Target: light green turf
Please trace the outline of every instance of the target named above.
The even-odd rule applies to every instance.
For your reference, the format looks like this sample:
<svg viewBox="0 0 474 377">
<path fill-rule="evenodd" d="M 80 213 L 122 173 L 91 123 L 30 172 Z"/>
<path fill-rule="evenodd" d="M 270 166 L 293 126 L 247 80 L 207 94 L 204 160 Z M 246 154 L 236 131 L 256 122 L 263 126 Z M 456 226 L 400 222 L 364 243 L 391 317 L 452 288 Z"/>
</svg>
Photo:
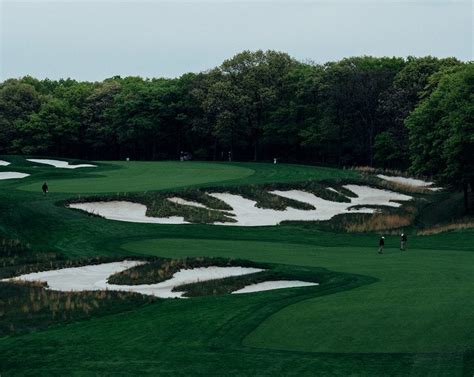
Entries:
<svg viewBox="0 0 474 377">
<path fill-rule="evenodd" d="M 155 190 L 198 185 L 205 183 L 213 183 L 242 178 L 252 175 L 255 171 L 247 168 L 222 164 L 218 164 L 195 162 L 134 162 L 115 162 L 107 163 L 111 169 L 84 168 L 76 171 L 83 176 L 79 178 L 65 179 L 53 179 L 48 182 L 51 190 L 55 192 L 86 193 L 108 193 Z M 21 187 L 21 189 L 29 191 L 38 191 L 38 183 L 33 183 Z"/>
<path fill-rule="evenodd" d="M 283 164 L 253 163 L 231 163 L 185 162 L 170 161 L 162 162 L 96 162 L 99 166 L 95 168 L 84 168 L 73 170 L 56 168 L 41 164 L 33 164 L 15 156 L 12 167 L 22 166 L 22 170 L 33 175 L 21 182 L 19 188 L 26 191 L 38 191 L 43 181 L 47 180 L 51 192 L 80 194 L 89 193 L 116 193 L 176 189 L 188 187 L 245 184 L 255 184 L 277 182 L 290 182 L 305 181 L 311 179 L 322 180 L 338 178 L 355 178 L 359 176 L 357 172 L 350 170 L 341 170 L 330 168 Z"/>
<path fill-rule="evenodd" d="M 305 301 L 289 306 L 270 317 L 245 339 L 245 345 L 286 350 L 320 352 L 460 352 L 474 346 L 474 328 L 466 329 L 466 323 L 474 323 L 474 302 L 471 298 L 474 290 L 474 253 L 469 251 L 442 250 L 442 242 L 439 249 L 429 249 L 413 248 L 403 253 L 394 248 L 387 249 L 385 255 L 377 255 L 374 247 L 361 247 L 365 238 L 342 235 L 334 238 L 334 247 L 285 243 L 190 240 L 146 240 L 124 244 L 125 250 L 154 255 L 171 256 L 201 255 L 233 257 L 292 265 L 324 267 L 336 271 L 368 275 L 380 279 L 377 283 L 349 291 Z M 348 242 L 352 237 L 354 246 L 335 246 Z M 472 232 L 459 234 L 474 240 Z M 418 238 L 414 243 L 423 246 L 423 240 Z M 390 240 L 392 244 L 397 242 L 395 237 Z"/>
</svg>

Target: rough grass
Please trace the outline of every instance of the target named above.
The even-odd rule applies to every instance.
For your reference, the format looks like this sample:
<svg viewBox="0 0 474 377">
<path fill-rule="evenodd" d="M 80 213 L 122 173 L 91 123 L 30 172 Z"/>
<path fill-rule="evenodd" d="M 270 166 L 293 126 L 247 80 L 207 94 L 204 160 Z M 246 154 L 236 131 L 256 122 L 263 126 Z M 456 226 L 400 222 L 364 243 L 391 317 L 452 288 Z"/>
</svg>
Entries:
<svg viewBox="0 0 474 377">
<path fill-rule="evenodd" d="M 67 201 L 67 203 L 76 203 L 97 201 L 101 202 L 114 201 L 126 201 L 143 204 L 147 207 L 146 215 L 150 217 L 165 217 L 178 216 L 183 217 L 185 221 L 193 223 L 200 223 L 207 224 L 217 222 L 235 222 L 236 220 L 232 218 L 232 214 L 223 211 L 221 208 L 226 209 L 230 208 L 225 203 L 204 193 L 197 190 L 186 190 L 184 196 L 181 196 L 181 192 L 177 193 L 163 193 L 155 192 L 145 193 L 121 194 L 100 196 L 78 197 Z M 184 199 L 200 202 L 205 205 L 209 205 L 211 209 L 179 204 L 169 201 L 168 198 L 178 195 Z"/>
<path fill-rule="evenodd" d="M 68 322 L 84 319 L 94 316 L 106 315 L 126 310 L 152 302 L 152 298 L 133 294 L 101 291 L 72 293 L 46 290 L 44 282 L 16 282 L 0 282 L 0 336 L 16 334 L 45 328 L 53 324 Z M 0 279 L 7 278 L 27 273 L 100 263 L 113 260 L 113 258 L 96 257 L 77 260 L 69 260 L 57 253 L 33 251 L 30 246 L 17 239 L 11 239 L 3 237 L 0 240 Z"/>
<path fill-rule="evenodd" d="M 154 297 L 124 292 L 95 291 L 85 292 L 58 292 L 44 289 L 42 283 L 12 283 L 0 282 L 0 337 L 20 333 L 42 329 L 54 324 L 81 320 L 95 316 L 102 316 L 137 308 L 144 305 L 155 301 Z"/>
<path fill-rule="evenodd" d="M 327 221 L 317 222 L 320 228 L 332 231 L 337 231 L 357 233 L 378 232 L 383 231 L 387 234 L 398 234 L 400 229 L 404 229 L 412 226 L 418 212 L 418 206 L 413 204 L 405 204 L 398 208 L 388 207 L 382 207 L 366 205 L 351 207 L 354 208 L 360 207 L 369 208 L 374 208 L 378 211 L 373 214 L 351 213 L 338 215 Z"/>
<path fill-rule="evenodd" d="M 144 196 L 136 197 L 136 201 L 146 205 L 147 207 L 147 216 L 154 217 L 161 217 L 182 216 L 185 221 L 193 223 L 201 223 L 205 224 L 217 222 L 236 222 L 230 213 L 224 212 L 217 210 L 203 208 L 187 205 L 183 205 L 171 202 L 166 198 L 171 196 L 165 196 L 158 194 L 145 194 Z"/>
<path fill-rule="evenodd" d="M 408 178 L 414 178 L 423 180 L 427 181 L 431 181 L 432 179 L 425 177 L 413 177 L 413 175 L 408 174 L 408 172 L 404 171 L 389 169 L 377 168 L 366 166 L 360 166 L 352 168 L 352 169 L 360 173 L 365 177 L 372 180 L 376 180 L 380 186 L 392 190 L 398 191 L 402 191 L 408 193 L 425 194 L 429 194 L 434 192 L 426 187 L 419 187 L 401 183 L 388 181 L 376 177 L 377 174 L 381 174 L 391 176 L 396 176 Z"/>
<path fill-rule="evenodd" d="M 419 235 L 423 236 L 437 234 L 451 231 L 458 230 L 470 229 L 474 228 L 474 220 L 470 220 L 470 221 L 442 224 L 434 226 L 424 229 L 417 231 L 417 235 Z"/>
<path fill-rule="evenodd" d="M 16 276 L 35 272 L 52 270 L 66 268 L 85 266 L 117 261 L 124 260 L 125 258 L 111 256 L 105 257 L 101 256 L 97 257 L 89 257 L 78 259 L 70 259 L 59 253 L 54 253 L 34 252 L 20 257 L 16 256 L 4 258 L 0 258 L 0 264 L 3 268 L 0 268 L 0 279 L 10 278 Z M 138 257 L 136 259 L 144 259 Z"/>
<path fill-rule="evenodd" d="M 208 267 L 213 266 L 226 267 L 233 266 L 266 268 L 261 265 L 249 261 L 220 258 L 215 258 L 199 257 L 197 258 L 169 259 L 157 258 L 149 263 L 137 266 L 115 274 L 108 278 L 108 282 L 112 284 L 127 285 L 152 284 L 158 283 L 170 279 L 177 271 L 184 269 L 190 269 L 200 267 Z"/>
<path fill-rule="evenodd" d="M 218 192 L 225 192 L 241 196 L 245 198 L 256 202 L 256 207 L 268 209 L 280 210 L 284 210 L 288 207 L 305 210 L 311 210 L 315 207 L 309 204 L 286 198 L 270 193 L 271 189 L 271 185 L 250 185 L 248 186 L 240 186 L 232 188 L 217 188 L 207 191 Z"/>
<path fill-rule="evenodd" d="M 314 210 L 315 207 L 307 203 L 282 197 L 270 192 L 276 190 L 302 190 L 313 194 L 323 199 L 338 202 L 348 202 L 357 195 L 343 186 L 350 184 L 367 185 L 373 187 L 398 191 L 413 195 L 417 198 L 423 196 L 421 190 L 411 190 L 409 186 L 396 190 L 394 185 L 390 182 L 381 181 L 373 177 L 346 180 L 324 181 L 312 181 L 289 183 L 278 183 L 258 185 L 245 185 L 233 187 L 212 187 L 205 189 L 191 189 L 175 192 L 162 192 L 120 194 L 113 196 L 105 196 L 82 198 L 77 198 L 69 202 L 126 200 L 147 205 L 147 215 L 151 217 L 160 217 L 181 216 L 186 221 L 191 223 L 210 224 L 217 222 L 236 222 L 231 212 L 225 212 L 231 208 L 224 202 L 207 194 L 214 192 L 224 192 L 234 194 L 255 201 L 257 207 L 278 210 L 284 210 L 289 207 L 304 210 Z M 354 232 L 362 232 L 394 229 L 411 225 L 414 218 L 413 212 L 408 208 L 406 203 L 402 202 L 402 209 L 395 213 L 389 208 L 389 214 L 385 207 L 378 207 L 383 213 L 362 216 L 340 215 L 328 221 L 329 229 L 335 229 Z M 174 203 L 167 199 L 171 197 L 177 197 L 203 204 L 210 209 Z M 323 222 L 306 222 L 305 227 L 308 223 L 319 224 Z M 285 222 L 292 225 L 299 222 Z M 362 207 L 372 207 L 366 205 Z"/>
<path fill-rule="evenodd" d="M 326 282 L 335 276 L 331 273 L 323 270 L 319 273 L 305 271 L 301 269 L 283 269 L 276 266 L 267 266 L 267 270 L 252 274 L 213 280 L 183 285 L 174 288 L 173 291 L 185 292 L 183 296 L 187 297 L 210 296 L 228 294 L 243 288 L 248 285 L 269 281 L 282 280 L 298 280 L 317 283 Z M 309 288 L 315 288 L 315 285 Z"/>
</svg>

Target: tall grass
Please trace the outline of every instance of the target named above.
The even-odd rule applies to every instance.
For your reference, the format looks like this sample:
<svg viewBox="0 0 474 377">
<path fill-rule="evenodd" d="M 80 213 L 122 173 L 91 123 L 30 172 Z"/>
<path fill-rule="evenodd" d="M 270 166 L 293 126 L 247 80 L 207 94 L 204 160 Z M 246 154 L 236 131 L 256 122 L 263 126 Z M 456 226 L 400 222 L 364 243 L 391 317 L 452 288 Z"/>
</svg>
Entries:
<svg viewBox="0 0 474 377">
<path fill-rule="evenodd" d="M 41 329 L 56 323 L 73 321 L 96 316 L 111 314 L 138 307 L 156 301 L 152 296 L 147 296 L 126 292 L 95 291 L 79 292 L 60 292 L 43 289 L 43 283 L 32 282 L 24 283 L 18 282 L 12 283 L 0 282 L 0 337 L 6 335 Z"/>
<path fill-rule="evenodd" d="M 379 179 L 377 179 L 380 186 L 388 189 L 406 192 L 411 193 L 417 193 L 424 194 L 433 193 L 433 191 L 426 187 L 417 186 Z M 406 171 L 395 170 L 391 169 L 376 168 L 367 166 L 359 166 L 351 168 L 356 171 L 357 171 L 365 176 L 373 176 L 377 174 L 380 174 L 392 176 L 398 176 L 408 178 L 413 178 L 413 175 L 409 175 Z M 430 180 L 426 177 L 420 177 L 418 176 L 414 178 L 425 180 Z M 371 177 L 369 178 L 375 179 L 375 177 Z"/>
<path fill-rule="evenodd" d="M 407 213 L 403 214 L 390 214 L 379 213 L 367 218 L 363 218 L 360 222 L 348 223 L 344 227 L 346 231 L 351 232 L 369 232 L 385 230 L 389 230 L 398 229 L 410 226 L 412 224 L 414 217 L 413 215 Z"/>
<path fill-rule="evenodd" d="M 432 227 L 421 230 L 417 232 L 417 235 L 423 235 L 421 236 L 430 235 L 441 233 L 455 230 L 472 229 L 474 228 L 474 220 L 470 220 L 472 221 L 461 222 L 457 222 L 453 223 L 436 225 Z"/>
<path fill-rule="evenodd" d="M 126 285 L 153 284 L 161 282 L 169 279 L 177 272 L 182 269 L 190 269 L 200 267 L 220 266 L 221 267 L 239 266 L 246 267 L 259 267 L 264 268 L 263 265 L 243 260 L 219 258 L 199 257 L 194 258 L 172 259 L 156 258 L 149 263 L 137 266 L 115 274 L 109 277 L 108 282 L 112 284 Z"/>
</svg>

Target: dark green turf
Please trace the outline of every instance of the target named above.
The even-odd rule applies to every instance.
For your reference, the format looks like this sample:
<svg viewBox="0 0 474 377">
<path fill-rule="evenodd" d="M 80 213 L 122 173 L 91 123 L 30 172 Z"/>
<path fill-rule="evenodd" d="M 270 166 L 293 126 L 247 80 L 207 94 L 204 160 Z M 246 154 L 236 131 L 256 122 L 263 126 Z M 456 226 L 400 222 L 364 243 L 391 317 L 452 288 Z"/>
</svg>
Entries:
<svg viewBox="0 0 474 377">
<path fill-rule="evenodd" d="M 238 296 L 229 295 L 178 300 L 164 300 L 143 308 L 18 336 L 0 338 L 0 375 L 133 375 L 330 376 L 472 376 L 474 361 L 474 302 L 472 295 L 474 284 L 474 231 L 453 232 L 425 237 L 409 236 L 409 250 L 403 254 L 398 251 L 398 237 L 387 237 L 386 255 L 376 255 L 377 234 L 350 235 L 319 231 L 315 227 L 287 226 L 249 228 L 202 225 L 175 225 L 133 224 L 106 220 L 64 208 L 61 203 L 75 195 L 54 191 L 55 186 L 74 193 L 87 191 L 95 178 L 83 180 L 68 178 L 104 175 L 93 189 L 101 192 L 112 191 L 112 181 L 127 182 L 127 169 L 111 169 L 104 165 L 95 173 L 40 167 L 35 168 L 16 157 L 17 164 L 1 169 L 30 172 L 33 176 L 24 180 L 0 181 L 0 233 L 29 242 L 35 250 L 59 252 L 67 257 L 154 255 L 168 257 L 203 256 L 235 257 L 307 269 L 323 267 L 333 271 L 360 275 L 358 280 L 350 282 L 339 281 L 326 287 L 285 290 Z M 269 164 L 232 164 L 225 184 L 288 182 L 309 179 L 351 178 L 353 172 Z M 205 181 L 183 180 L 181 175 L 168 174 L 164 183 L 156 178 L 154 189 L 180 188 L 184 185 L 216 185 L 227 164 L 184 163 L 191 169 L 186 175 L 207 177 Z M 39 184 L 47 178 L 53 191 L 46 198 L 38 192 Z M 134 190 L 143 190 L 148 181 L 144 176 L 127 184 Z M 250 175 L 241 174 L 247 169 L 255 172 Z M 220 174 L 209 173 L 214 166 Z M 77 189 L 63 188 L 71 184 Z"/>
</svg>

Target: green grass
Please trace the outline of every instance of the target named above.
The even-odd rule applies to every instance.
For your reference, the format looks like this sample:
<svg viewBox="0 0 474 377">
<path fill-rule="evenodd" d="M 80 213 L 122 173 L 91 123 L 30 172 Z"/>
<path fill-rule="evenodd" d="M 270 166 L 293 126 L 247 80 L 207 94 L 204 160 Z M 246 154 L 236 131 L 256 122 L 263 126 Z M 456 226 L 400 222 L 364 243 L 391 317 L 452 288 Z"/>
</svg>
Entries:
<svg viewBox="0 0 474 377">
<path fill-rule="evenodd" d="M 242 178 L 253 174 L 254 170 L 246 168 L 221 164 L 194 162 L 183 163 L 179 162 L 137 162 L 116 162 L 108 163 L 101 168 L 84 168 L 79 171 L 85 176 L 77 179 L 54 179 L 49 181 L 50 190 L 56 192 L 64 192 L 81 194 L 86 193 L 108 193 L 158 190 L 179 187 L 184 187 L 230 180 Z M 30 184 L 21 188 L 28 191 L 38 191 L 38 184 Z M 200 174 L 193 174 L 198 170 Z"/>
<path fill-rule="evenodd" d="M 38 183 L 50 177 L 49 184 L 51 192 L 62 192 L 78 194 L 93 193 L 108 193 L 162 190 L 176 188 L 195 187 L 217 183 L 222 184 L 249 184 L 275 182 L 293 182 L 311 179 L 350 178 L 357 177 L 358 173 L 349 170 L 343 171 L 335 169 L 283 164 L 276 165 L 261 163 L 231 163 L 181 162 L 172 161 L 162 162 L 146 162 L 133 161 L 129 162 L 99 162 L 99 168 L 85 168 L 77 170 L 57 169 L 53 167 L 41 166 L 32 167 L 28 172 L 42 171 L 50 174 L 41 174 L 36 177 L 28 178 L 30 181 L 40 177 L 36 182 L 19 186 L 22 190 L 31 191 L 39 191 Z M 6 167 L 11 169 L 13 165 Z"/>
<path fill-rule="evenodd" d="M 408 252 L 398 251 L 398 237 L 387 236 L 386 254 L 376 255 L 378 234 L 349 234 L 324 231 L 314 226 L 292 225 L 250 228 L 227 226 L 134 224 L 107 220 L 64 208 L 63 203 L 79 193 L 103 194 L 123 191 L 168 190 L 195 187 L 293 182 L 312 179 L 322 180 L 357 179 L 357 173 L 331 169 L 280 164 L 134 163 L 132 168 L 121 167 L 126 163 L 106 163 L 93 172 L 88 170 L 68 171 L 45 167 L 34 167 L 19 157 L 0 157 L 16 164 L 1 169 L 29 172 L 32 176 L 24 180 L 0 181 L 0 236 L 28 243 L 33 254 L 44 255 L 55 253 L 72 260 L 88 257 L 134 257 L 155 256 L 172 258 L 203 257 L 239 258 L 259 263 L 271 263 L 281 270 L 316 275 L 324 270 L 339 277 L 324 286 L 263 292 L 255 294 L 200 297 L 183 300 L 160 300 L 142 307 L 124 307 L 120 313 L 100 316 L 94 314 L 70 324 L 57 323 L 40 331 L 0 338 L 0 375 L 5 376 L 32 375 L 130 375 L 333 376 L 472 376 L 474 365 L 474 299 L 474 231 L 468 230 L 421 237 L 409 234 Z M 37 185 L 44 180 L 50 182 L 51 194 L 43 198 Z M 158 167 L 166 174 L 149 177 Z M 186 174 L 176 169 L 185 166 Z M 0 310 L 3 292 L 0 287 Z M 449 194 L 440 194 L 441 201 Z"/>
</svg>

